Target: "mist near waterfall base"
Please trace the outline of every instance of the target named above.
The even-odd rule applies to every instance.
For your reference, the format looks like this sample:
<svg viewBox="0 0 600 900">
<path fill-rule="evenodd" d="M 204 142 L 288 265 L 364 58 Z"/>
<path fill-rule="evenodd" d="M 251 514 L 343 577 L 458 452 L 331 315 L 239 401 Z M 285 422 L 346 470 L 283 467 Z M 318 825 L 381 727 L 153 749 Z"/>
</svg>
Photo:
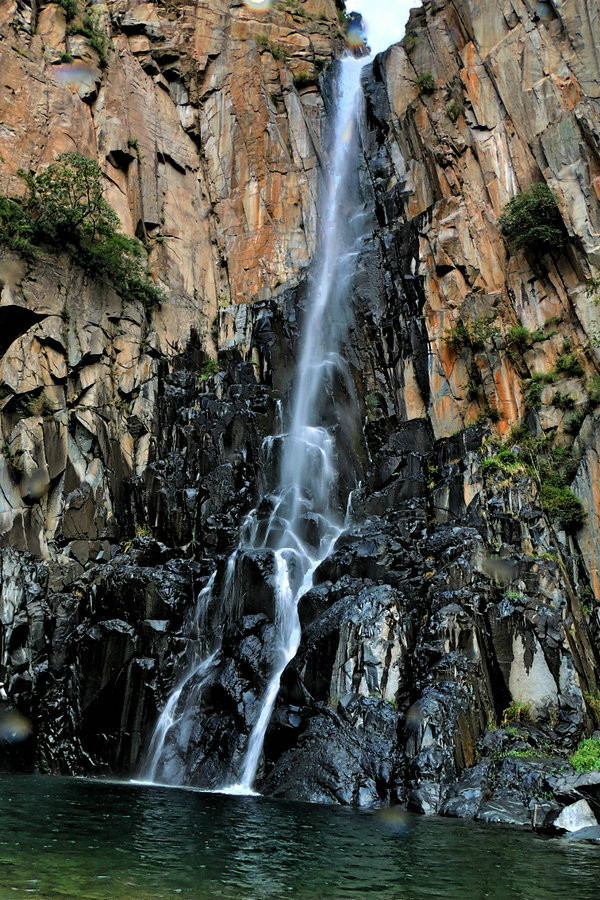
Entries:
<svg viewBox="0 0 600 900">
<path fill-rule="evenodd" d="M 373 53 L 381 52 L 403 38 L 410 10 L 421 5 L 420 0 L 347 0 L 346 5 L 348 12 L 355 11 L 361 14 L 366 25 L 367 41 Z"/>
</svg>

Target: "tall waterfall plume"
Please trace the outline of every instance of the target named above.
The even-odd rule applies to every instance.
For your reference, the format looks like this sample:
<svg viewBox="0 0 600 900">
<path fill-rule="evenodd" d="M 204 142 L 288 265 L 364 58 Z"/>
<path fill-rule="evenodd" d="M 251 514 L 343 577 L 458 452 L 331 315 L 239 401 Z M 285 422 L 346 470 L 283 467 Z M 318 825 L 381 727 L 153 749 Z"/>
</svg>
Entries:
<svg viewBox="0 0 600 900">
<path fill-rule="evenodd" d="M 237 783 L 220 787 L 229 792 L 250 793 L 255 779 L 267 729 L 278 694 L 282 673 L 297 651 L 301 635 L 298 600 L 311 586 L 314 570 L 329 553 L 343 529 L 346 498 L 340 488 L 338 460 L 346 450 L 344 429 L 337 397 L 354 393 L 347 365 L 339 351 L 350 318 L 352 281 L 368 219 L 358 191 L 358 114 L 360 106 L 360 75 L 366 59 L 346 58 L 340 63 L 333 137 L 321 204 L 319 246 L 313 267 L 307 306 L 303 317 L 300 350 L 289 411 L 283 416 L 282 433 L 266 440 L 267 460 L 275 458 L 272 447 L 278 443 L 279 476 L 277 485 L 247 517 L 239 545 L 228 563 L 225 592 L 234 598 L 243 588 L 243 557 L 258 551 L 272 553 L 275 608 L 271 671 L 252 726 Z M 175 728 L 179 746 L 191 732 L 198 697 L 209 673 L 218 660 L 219 648 L 214 646 L 202 656 L 193 651 L 156 726 L 142 776 L 149 780 L 182 784 L 183 775 L 165 756 L 165 745 Z M 213 578 L 199 599 L 200 616 L 204 615 L 213 592 Z"/>
</svg>

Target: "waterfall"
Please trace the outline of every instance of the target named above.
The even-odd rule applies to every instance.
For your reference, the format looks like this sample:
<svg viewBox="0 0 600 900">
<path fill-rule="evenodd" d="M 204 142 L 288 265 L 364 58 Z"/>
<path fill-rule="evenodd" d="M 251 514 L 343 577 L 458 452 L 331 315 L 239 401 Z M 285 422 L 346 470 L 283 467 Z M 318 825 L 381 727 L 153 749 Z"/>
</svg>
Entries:
<svg viewBox="0 0 600 900">
<path fill-rule="evenodd" d="M 213 597 L 213 589 L 216 576 L 216 570 L 211 576 L 206 586 L 200 592 L 193 612 L 186 620 L 182 634 L 189 640 L 181 668 L 184 674 L 171 694 L 163 711 L 155 727 L 144 763 L 142 773 L 143 779 L 155 783 L 159 764 L 162 758 L 167 736 L 171 728 L 185 718 L 192 707 L 197 695 L 217 656 L 217 650 L 207 655 L 200 639 L 209 605 Z M 185 702 L 180 705 L 179 701 L 185 689 L 194 682 L 195 689 L 186 693 Z"/>
<path fill-rule="evenodd" d="M 298 611 L 299 597 L 312 586 L 312 573 L 331 550 L 343 527 L 344 515 L 339 506 L 335 432 L 339 425 L 333 401 L 337 381 L 347 381 L 346 364 L 337 352 L 349 318 L 349 291 L 366 219 L 357 191 L 357 118 L 360 76 L 365 60 L 348 58 L 341 62 L 333 142 L 326 190 L 322 193 L 320 248 L 315 263 L 304 321 L 300 356 L 295 375 L 292 406 L 288 429 L 282 436 L 280 484 L 271 497 L 272 511 L 262 540 L 254 547 L 273 548 L 276 560 L 276 654 L 270 679 L 261 701 L 260 713 L 250 735 L 239 784 L 232 787 L 234 791 L 249 791 L 253 783 L 283 671 L 298 649 L 301 633 Z M 307 540 L 307 523 L 312 525 L 311 540 Z"/>
<path fill-rule="evenodd" d="M 340 396 L 350 397 L 356 407 L 351 376 L 339 349 L 351 315 L 351 286 L 369 218 L 360 199 L 358 187 L 358 120 L 361 70 L 369 59 L 346 58 L 340 62 L 333 138 L 320 208 L 320 233 L 302 325 L 302 335 L 289 412 L 279 409 L 280 434 L 265 439 L 263 449 L 266 465 L 272 468 L 279 459 L 279 479 L 277 485 L 245 519 L 238 547 L 229 560 L 225 592 L 231 609 L 235 608 L 235 599 L 243 594 L 242 567 L 243 555 L 266 550 L 272 554 L 275 610 L 272 668 L 247 744 L 237 783 L 220 789 L 238 794 L 251 792 L 284 669 L 297 653 L 301 635 L 298 605 L 301 595 L 311 587 L 314 570 L 329 554 L 342 531 L 347 517 L 348 498 L 340 488 L 339 459 L 349 457 Z M 204 681 L 218 662 L 218 647 L 203 656 L 193 653 L 157 724 L 143 770 L 143 777 L 181 783 L 182 772 L 170 772 L 166 743 L 169 732 L 177 724 L 180 744 L 189 732 Z M 203 618 L 212 593 L 214 577 L 198 600 Z"/>
</svg>

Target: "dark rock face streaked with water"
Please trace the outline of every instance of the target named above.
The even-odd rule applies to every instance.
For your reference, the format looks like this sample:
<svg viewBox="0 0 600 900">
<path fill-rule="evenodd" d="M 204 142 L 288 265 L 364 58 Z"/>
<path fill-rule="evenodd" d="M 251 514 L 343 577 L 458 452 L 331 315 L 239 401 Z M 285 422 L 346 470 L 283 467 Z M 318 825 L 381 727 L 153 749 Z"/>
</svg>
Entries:
<svg viewBox="0 0 600 900">
<path fill-rule="evenodd" d="M 374 61 L 364 76 L 366 103 L 359 185 L 376 218 L 358 261 L 353 288 L 353 319 L 343 352 L 353 371 L 354 397 L 341 382 L 331 389 L 331 405 L 357 404 L 363 423 L 340 460 L 342 505 L 353 483 L 346 529 L 314 574 L 313 587 L 300 600 L 302 636 L 297 656 L 286 668 L 266 738 L 255 787 L 277 797 L 366 806 L 400 803 L 416 811 L 548 829 L 562 811 L 584 800 L 599 813 L 597 777 L 576 775 L 565 759 L 582 735 L 593 732 L 599 658 L 597 409 L 589 386 L 598 368 L 593 297 L 585 288 L 598 263 L 597 185 L 599 176 L 597 43 L 598 15 L 592 3 L 566 3 L 564 15 L 548 4 L 465 3 L 427 3 L 411 19 L 407 41 Z M 279 449 L 263 440 L 278 431 L 279 402 L 286 399 L 298 351 L 298 322 L 306 302 L 305 273 L 296 259 L 287 289 L 254 303 L 215 307 L 219 375 L 206 368 L 206 335 L 192 334 L 185 351 L 167 354 L 138 315 L 132 389 L 127 396 L 127 437 L 117 440 L 113 419 L 105 431 L 77 408 L 76 450 L 65 452 L 66 430 L 52 443 L 48 419 L 16 425 L 5 467 L 42 434 L 47 457 L 49 486 L 68 468 L 68 524 L 45 560 L 11 548 L 3 551 L 0 603 L 0 678 L 3 700 L 31 718 L 34 733 L 24 745 L 0 745 L 0 760 L 6 767 L 66 773 L 140 773 L 158 715 L 178 681 L 190 640 L 222 649 L 201 690 L 193 727 L 166 743 L 167 757 L 192 785 L 215 787 L 236 780 L 272 662 L 274 591 L 269 561 L 257 551 L 244 562 L 244 592 L 228 605 L 227 566 L 245 517 L 269 488 Z M 588 512 L 583 528 L 567 530 L 543 506 L 539 481 L 524 464 L 510 472 L 483 463 L 499 450 L 489 441 L 523 422 L 570 457 L 572 486 Z M 496 219 L 513 186 L 545 178 L 558 191 L 571 242 L 565 254 L 507 256 Z M 184 636 L 186 617 L 216 569 L 213 598 L 202 634 Z M 320 89 L 302 90 L 303 113 L 291 105 L 298 92 L 283 73 L 290 121 L 310 121 L 323 102 Z M 54 507 L 27 495 L 23 547 L 42 550 L 30 537 Z M 460 321 L 472 330 L 463 347 L 453 347 L 444 334 Z M 437 91 L 419 96 L 414 79 L 426 69 L 435 75 Z M 101 455 L 110 475 L 96 494 L 90 468 Z M 520 322 L 539 337 L 515 346 L 508 329 Z M 97 362 L 91 350 L 76 359 L 68 378 Z M 551 372 L 533 404 L 532 375 Z M 38 278 L 59 294 L 59 287 L 40 263 Z M 111 295 L 105 320 L 124 315 Z M 128 459 L 142 437 L 146 443 L 135 467 Z M 521 459 L 518 436 L 503 449 Z M 76 479 L 79 456 L 85 459 L 86 478 Z"/>
</svg>

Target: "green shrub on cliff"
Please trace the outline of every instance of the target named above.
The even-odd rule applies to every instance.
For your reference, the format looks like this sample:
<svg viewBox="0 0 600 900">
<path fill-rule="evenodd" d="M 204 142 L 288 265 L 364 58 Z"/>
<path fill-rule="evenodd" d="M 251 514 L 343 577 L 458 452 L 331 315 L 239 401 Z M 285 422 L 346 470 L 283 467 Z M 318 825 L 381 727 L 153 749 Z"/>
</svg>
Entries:
<svg viewBox="0 0 600 900">
<path fill-rule="evenodd" d="M 313 85 L 317 82 L 317 77 L 306 68 L 302 68 L 293 74 L 293 81 L 294 85 L 298 90 L 306 86 Z"/>
<path fill-rule="evenodd" d="M 463 112 L 463 105 L 454 99 L 447 104 L 446 109 L 447 114 L 451 121 L 455 123 Z"/>
<path fill-rule="evenodd" d="M 95 277 L 109 280 L 124 298 L 142 303 L 147 310 L 163 300 L 163 293 L 149 278 L 144 247 L 137 239 L 128 237 L 119 230 L 119 218 L 103 197 L 103 174 L 97 162 L 70 151 L 58 157 L 57 161 L 38 174 L 19 172 L 28 187 L 29 196 L 25 198 L 0 198 L 0 243 L 26 255 L 34 255 L 39 245 L 49 245 L 59 250 L 65 250 Z"/>
<path fill-rule="evenodd" d="M 581 502 L 567 486 L 560 487 L 553 484 L 541 483 L 540 498 L 544 509 L 551 518 L 558 518 L 566 532 L 574 532 L 580 529 L 584 523 L 586 514 Z"/>
<path fill-rule="evenodd" d="M 35 226 L 29 213 L 20 199 L 0 196 L 0 242 L 11 249 L 26 256 L 31 256 L 35 254 Z"/>
<path fill-rule="evenodd" d="M 540 487 L 540 499 L 544 510 L 550 518 L 558 519 L 565 531 L 572 533 L 580 529 L 585 521 L 586 513 L 582 503 L 569 487 L 575 477 L 579 462 L 579 457 L 572 447 L 553 447 L 548 455 L 537 456 L 532 448 L 530 459 Z"/>
<path fill-rule="evenodd" d="M 72 22 L 68 25 L 67 34 L 80 35 L 87 39 L 90 45 L 98 54 L 100 67 L 105 68 L 108 64 L 109 38 L 102 28 L 97 16 L 89 12 L 85 12 L 80 22 Z"/>
<path fill-rule="evenodd" d="M 510 249 L 514 251 L 525 248 L 546 252 L 551 249 L 561 249 L 566 244 L 566 231 L 561 217 L 556 193 L 546 183 L 536 183 L 528 190 L 519 193 L 508 202 L 498 220 L 499 226 Z"/>
<path fill-rule="evenodd" d="M 498 471 L 510 476 L 526 473 L 527 469 L 519 455 L 513 453 L 510 449 L 503 448 L 496 454 L 490 457 L 485 458 L 482 462 L 482 469 L 485 471 Z"/>
<path fill-rule="evenodd" d="M 434 92 L 436 87 L 435 78 L 431 72 L 423 72 L 416 78 L 416 83 L 420 94 L 429 94 Z"/>
<path fill-rule="evenodd" d="M 547 341 L 557 333 L 556 329 L 546 333 L 539 329 L 531 331 L 520 323 L 511 327 L 508 331 L 506 335 L 509 351 L 516 350 L 522 354 L 536 343 Z"/>
<path fill-rule="evenodd" d="M 580 742 L 575 753 L 571 756 L 569 761 L 577 771 L 582 772 L 600 769 L 600 740 L 593 738 L 589 738 Z"/>
<path fill-rule="evenodd" d="M 220 369 L 218 362 L 213 359 L 207 359 L 200 370 L 197 380 L 200 383 L 205 381 L 219 373 Z"/>
<path fill-rule="evenodd" d="M 557 374 L 579 377 L 583 375 L 584 371 L 575 353 L 571 350 L 566 350 L 556 359 L 556 370 Z"/>
<path fill-rule="evenodd" d="M 539 497 L 542 508 L 551 519 L 558 519 L 565 531 L 572 533 L 580 529 L 585 522 L 586 512 L 582 503 L 569 487 L 575 477 L 580 460 L 579 454 L 573 447 L 551 446 L 551 440 L 548 436 L 538 437 L 532 434 L 524 424 L 510 432 L 504 444 L 496 444 L 497 449 L 495 455 L 485 458 L 482 462 L 483 471 L 489 473 L 499 473 L 508 478 L 528 474 L 538 483 Z"/>
<path fill-rule="evenodd" d="M 469 346 L 474 350 L 482 350 L 488 345 L 493 345 L 496 338 L 500 337 L 501 331 L 499 327 L 494 324 L 496 316 L 477 318 L 466 324 L 460 320 L 451 328 L 445 330 L 443 338 L 444 343 L 457 354 L 465 347 Z"/>
<path fill-rule="evenodd" d="M 533 705 L 532 701 L 521 701 L 513 700 L 507 708 L 503 712 L 502 725 L 512 721 L 521 722 L 535 722 L 535 717 Z"/>
<path fill-rule="evenodd" d="M 586 283 L 586 293 L 589 299 L 597 306 L 600 302 L 600 276 L 591 276 Z"/>
<path fill-rule="evenodd" d="M 600 376 L 595 374 L 588 382 L 586 386 L 586 391 L 590 403 L 594 406 L 600 405 Z"/>
<path fill-rule="evenodd" d="M 58 5 L 62 7 L 65 12 L 67 22 L 72 21 L 77 15 L 79 11 L 79 6 L 77 0 L 58 0 Z"/>
</svg>

